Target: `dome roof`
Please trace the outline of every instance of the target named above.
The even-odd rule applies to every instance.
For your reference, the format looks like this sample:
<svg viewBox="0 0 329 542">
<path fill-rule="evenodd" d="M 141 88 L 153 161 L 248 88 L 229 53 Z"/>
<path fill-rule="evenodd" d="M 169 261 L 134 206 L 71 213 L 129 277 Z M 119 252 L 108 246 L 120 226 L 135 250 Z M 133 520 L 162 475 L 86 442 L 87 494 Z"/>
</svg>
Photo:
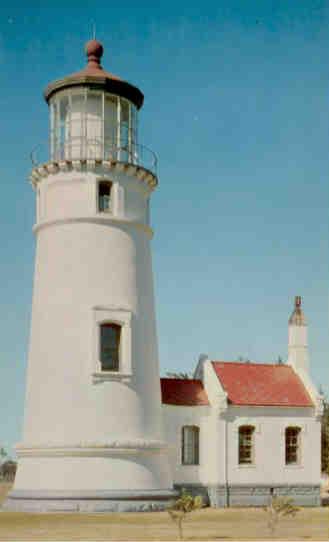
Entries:
<svg viewBox="0 0 329 542">
<path fill-rule="evenodd" d="M 80 71 L 67 76 L 64 78 L 53 82 L 48 85 L 44 93 L 45 98 L 47 102 L 57 91 L 74 86 L 80 86 L 106 90 L 110 93 L 123 97 L 131 101 L 138 109 L 142 106 L 144 98 L 143 94 L 138 88 L 123 80 L 119 77 L 111 73 L 104 70 L 101 64 L 101 58 L 103 54 L 103 46 L 99 41 L 92 39 L 85 44 L 85 49 L 88 60 L 86 67 Z"/>
<path fill-rule="evenodd" d="M 301 306 L 302 300 L 300 296 L 296 296 L 295 299 L 295 305 L 294 310 L 289 320 L 289 325 L 300 326 L 305 326 L 306 324 L 306 320 L 303 312 L 301 308 Z"/>
</svg>

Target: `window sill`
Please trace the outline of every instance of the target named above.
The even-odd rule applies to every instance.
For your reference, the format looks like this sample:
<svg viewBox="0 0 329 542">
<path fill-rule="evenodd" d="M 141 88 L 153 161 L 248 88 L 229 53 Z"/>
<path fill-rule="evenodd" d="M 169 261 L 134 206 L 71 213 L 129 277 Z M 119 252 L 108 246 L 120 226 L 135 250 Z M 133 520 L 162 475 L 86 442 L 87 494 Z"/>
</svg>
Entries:
<svg viewBox="0 0 329 542">
<path fill-rule="evenodd" d="M 299 469 L 303 468 L 303 465 L 301 464 L 285 464 L 284 467 L 286 469 Z"/>
<path fill-rule="evenodd" d="M 94 383 L 102 382 L 107 381 L 127 381 L 131 380 L 133 374 L 129 373 L 123 373 L 115 371 L 105 371 L 103 372 L 98 372 L 92 373 L 92 378 Z"/>
<path fill-rule="evenodd" d="M 240 469 L 241 467 L 241 469 L 256 468 L 256 464 L 254 463 L 250 463 L 252 464 L 239 464 L 236 466 Z"/>
</svg>

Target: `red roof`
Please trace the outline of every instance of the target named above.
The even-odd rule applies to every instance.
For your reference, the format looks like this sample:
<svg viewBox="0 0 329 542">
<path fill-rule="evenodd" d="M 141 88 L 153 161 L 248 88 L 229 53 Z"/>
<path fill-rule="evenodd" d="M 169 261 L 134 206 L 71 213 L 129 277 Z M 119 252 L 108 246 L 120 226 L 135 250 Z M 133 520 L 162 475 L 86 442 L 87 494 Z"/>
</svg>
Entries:
<svg viewBox="0 0 329 542">
<path fill-rule="evenodd" d="M 209 405 L 208 397 L 203 387 L 201 380 L 191 379 L 167 378 L 161 378 L 162 403 L 166 404 L 186 406 L 198 406 Z"/>
<path fill-rule="evenodd" d="M 216 361 L 212 363 L 218 379 L 227 393 L 229 402 L 236 405 L 265 406 L 311 407 L 314 406 L 310 397 L 301 380 L 291 367 L 287 365 L 279 364 L 274 365 L 244 362 L 245 363 Z"/>
</svg>

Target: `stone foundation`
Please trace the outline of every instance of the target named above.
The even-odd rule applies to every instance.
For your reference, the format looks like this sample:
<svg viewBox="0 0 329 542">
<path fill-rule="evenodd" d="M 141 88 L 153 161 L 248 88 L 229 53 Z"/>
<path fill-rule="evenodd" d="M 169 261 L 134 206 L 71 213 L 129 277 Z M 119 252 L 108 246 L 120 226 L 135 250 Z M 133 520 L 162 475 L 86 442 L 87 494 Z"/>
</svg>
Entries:
<svg viewBox="0 0 329 542">
<path fill-rule="evenodd" d="M 271 495 L 288 497 L 293 499 L 294 504 L 298 506 L 321 506 L 320 486 L 302 485 L 298 486 L 280 485 L 275 486 L 263 485 L 241 485 L 229 486 L 219 485 L 207 486 L 200 484 L 185 484 L 174 484 L 175 490 L 142 492 L 138 491 L 121 492 L 123 491 L 101 492 L 40 492 L 14 491 L 10 492 L 5 502 L 2 506 L 2 510 L 25 512 L 83 512 L 87 513 L 102 512 L 140 512 L 165 510 L 179 494 L 184 487 L 189 494 L 202 496 L 204 504 L 215 508 L 234 507 L 264 506 L 269 503 Z"/>
<path fill-rule="evenodd" d="M 175 491 L 170 490 L 166 491 L 114 491 L 110 492 L 106 491 L 66 492 L 27 491 L 17 490 L 9 493 L 7 498 L 2 506 L 2 510 L 8 511 L 41 513 L 46 512 L 80 512 L 85 513 L 108 512 L 140 512 L 165 510 L 177 495 Z"/>
<path fill-rule="evenodd" d="M 213 486 L 208 486 L 208 490 L 210 506 L 214 508 L 218 508 L 227 507 L 229 506 L 228 497 L 229 492 L 228 491 L 228 487 L 223 485 L 215 485 Z"/>
<path fill-rule="evenodd" d="M 300 506 L 321 506 L 320 493 L 320 486 L 298 485 L 271 485 L 235 485 L 226 487 L 222 486 L 208 487 L 211 506 L 216 507 L 229 506 L 233 507 L 254 506 L 263 506 L 269 503 L 271 496 L 282 496 L 292 498 L 295 505 Z"/>
<path fill-rule="evenodd" d="M 236 507 L 263 506 L 268 504 L 272 495 L 292 498 L 295 505 L 300 506 L 321 506 L 320 491 L 320 486 L 314 485 L 278 485 L 274 486 L 266 485 L 237 485 L 227 486 L 223 485 L 205 486 L 201 484 L 179 484 L 174 487 L 180 491 L 183 487 L 192 495 L 202 495 L 205 504 L 215 508 L 228 507 Z"/>
</svg>

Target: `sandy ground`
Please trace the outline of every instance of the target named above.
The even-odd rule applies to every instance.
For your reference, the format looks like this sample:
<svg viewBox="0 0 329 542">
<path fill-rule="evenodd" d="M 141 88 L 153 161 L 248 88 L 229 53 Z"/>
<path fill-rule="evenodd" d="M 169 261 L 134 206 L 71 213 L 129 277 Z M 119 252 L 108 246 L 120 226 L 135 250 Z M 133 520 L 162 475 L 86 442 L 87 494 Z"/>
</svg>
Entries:
<svg viewBox="0 0 329 542">
<path fill-rule="evenodd" d="M 41 541 L 48 541 L 63 540 L 67 541 L 144 540 L 174 540 L 178 538 L 177 530 L 167 512 L 144 513 L 110 514 L 89 514 L 85 515 L 73 514 L 31 514 L 0 512 L 0 541 L 30 540 Z M 189 540 L 272 540 L 267 527 L 266 514 L 262 509 L 251 508 L 245 509 L 212 509 L 208 508 L 192 514 L 187 518 L 184 527 L 184 539 Z M 329 507 L 301 509 L 295 518 L 284 518 L 279 525 L 274 539 L 281 540 L 329 540 Z M 9 488 L 10 484 L 1 484 L 0 491 L 3 497 Z"/>
</svg>

